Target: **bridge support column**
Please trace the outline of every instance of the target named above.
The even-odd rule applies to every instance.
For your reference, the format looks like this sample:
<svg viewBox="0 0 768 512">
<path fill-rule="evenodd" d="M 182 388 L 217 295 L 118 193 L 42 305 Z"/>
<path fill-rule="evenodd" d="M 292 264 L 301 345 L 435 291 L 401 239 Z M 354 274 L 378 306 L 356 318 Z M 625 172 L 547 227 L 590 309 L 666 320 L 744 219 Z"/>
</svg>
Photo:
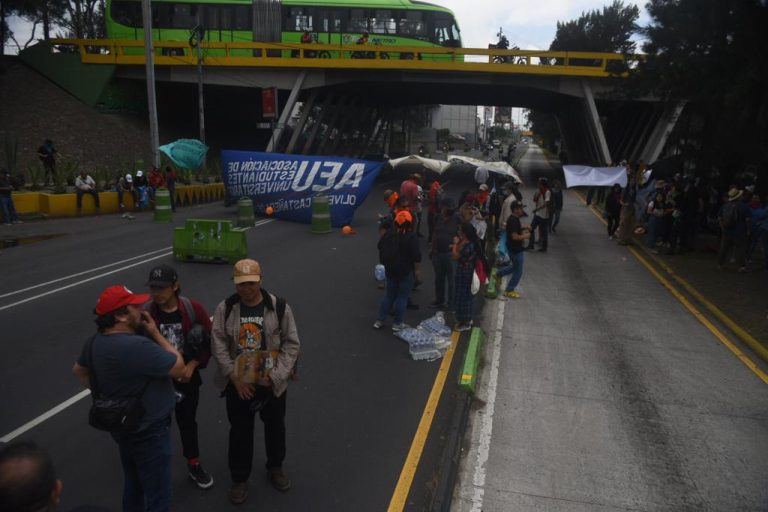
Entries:
<svg viewBox="0 0 768 512">
<path fill-rule="evenodd" d="M 295 83 L 274 130 L 266 149 L 266 152 L 273 152 L 278 147 L 282 133 L 288 119 L 292 112 L 306 76 L 306 70 L 302 70 L 298 76 Z"/>
<path fill-rule="evenodd" d="M 684 108 L 686 102 L 679 102 L 675 104 L 667 106 L 658 120 L 646 142 L 640 156 L 644 162 L 649 163 L 655 162 L 659 156 Z"/>
<path fill-rule="evenodd" d="M 322 125 L 325 116 L 328 111 L 332 110 L 332 106 L 334 97 L 333 93 L 328 93 L 320 109 L 318 116 L 314 120 L 314 124 L 301 152 L 302 155 L 307 155 L 311 149 Z"/>
<path fill-rule="evenodd" d="M 594 97 L 589 81 L 581 79 L 581 83 L 584 94 L 584 101 L 586 109 L 588 125 L 596 143 L 596 148 L 601 165 L 610 165 L 612 160 L 600 119 L 598 114 Z"/>
<path fill-rule="evenodd" d="M 286 149 L 286 153 L 292 154 L 295 146 L 299 138 L 304 131 L 307 120 L 314 107 L 314 105 L 317 95 L 317 90 L 313 88 L 307 101 L 303 106 L 302 114 L 296 126 L 295 127 L 290 140 Z"/>
</svg>

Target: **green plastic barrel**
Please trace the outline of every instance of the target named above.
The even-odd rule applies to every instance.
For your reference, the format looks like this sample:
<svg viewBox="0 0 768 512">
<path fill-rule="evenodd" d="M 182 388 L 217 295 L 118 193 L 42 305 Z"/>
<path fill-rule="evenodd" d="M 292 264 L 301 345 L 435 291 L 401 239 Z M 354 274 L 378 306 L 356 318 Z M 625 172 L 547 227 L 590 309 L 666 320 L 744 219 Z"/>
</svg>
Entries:
<svg viewBox="0 0 768 512">
<path fill-rule="evenodd" d="M 156 222 L 163 222 L 168 223 L 172 222 L 172 212 L 170 200 L 170 194 L 167 188 L 157 188 L 155 195 L 154 220 Z"/>
<path fill-rule="evenodd" d="M 252 200 L 247 197 L 241 197 L 238 201 L 238 215 L 237 226 L 241 228 L 253 227 L 255 223 L 253 204 Z"/>
<path fill-rule="evenodd" d="M 316 234 L 326 234 L 332 232 L 331 225 L 330 206 L 328 198 L 323 192 L 318 192 L 312 199 L 312 208 L 311 233 Z"/>
</svg>

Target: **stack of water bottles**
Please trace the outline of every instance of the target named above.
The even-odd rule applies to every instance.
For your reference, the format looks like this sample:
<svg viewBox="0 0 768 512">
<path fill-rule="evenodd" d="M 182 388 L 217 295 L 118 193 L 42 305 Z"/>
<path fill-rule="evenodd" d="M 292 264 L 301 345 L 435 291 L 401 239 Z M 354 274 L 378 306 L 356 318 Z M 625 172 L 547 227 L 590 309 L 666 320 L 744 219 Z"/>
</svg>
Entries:
<svg viewBox="0 0 768 512">
<path fill-rule="evenodd" d="M 445 352 L 451 345 L 451 328 L 447 326 L 442 312 L 437 312 L 434 316 L 421 322 L 417 328 L 408 327 L 399 331 L 396 335 L 408 343 L 411 356 L 414 360 L 427 360 L 432 361 L 442 358 Z"/>
</svg>

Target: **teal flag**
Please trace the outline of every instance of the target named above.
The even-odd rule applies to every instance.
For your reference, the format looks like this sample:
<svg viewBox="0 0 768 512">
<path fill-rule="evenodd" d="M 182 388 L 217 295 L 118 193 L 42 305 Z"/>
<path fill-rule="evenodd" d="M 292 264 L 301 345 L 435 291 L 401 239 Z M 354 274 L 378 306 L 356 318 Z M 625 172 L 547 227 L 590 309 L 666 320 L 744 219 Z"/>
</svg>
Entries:
<svg viewBox="0 0 768 512">
<path fill-rule="evenodd" d="M 178 167 L 191 170 L 198 169 L 203 165 L 209 147 L 197 139 L 180 139 L 176 141 L 159 147 L 159 150 L 169 157 Z"/>
</svg>

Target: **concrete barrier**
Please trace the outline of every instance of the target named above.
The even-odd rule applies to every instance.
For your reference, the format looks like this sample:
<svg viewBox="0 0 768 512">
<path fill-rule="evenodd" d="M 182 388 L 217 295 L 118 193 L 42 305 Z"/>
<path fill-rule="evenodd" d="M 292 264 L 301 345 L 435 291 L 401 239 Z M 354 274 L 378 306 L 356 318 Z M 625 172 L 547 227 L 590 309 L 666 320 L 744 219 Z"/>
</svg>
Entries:
<svg viewBox="0 0 768 512">
<path fill-rule="evenodd" d="M 14 192 L 12 196 L 17 213 L 21 215 L 42 215 L 48 217 L 71 217 L 77 215 L 76 200 L 76 193 L 53 194 L 42 192 Z M 211 202 L 224 199 L 224 187 L 223 183 L 194 185 L 178 185 L 176 189 L 176 204 L 185 206 L 202 202 Z M 110 190 L 99 193 L 101 207 L 100 214 L 119 213 L 119 207 L 116 191 Z M 81 215 L 92 215 L 97 214 L 93 199 L 88 195 L 84 195 Z M 129 210 L 135 208 L 130 194 L 124 194 L 124 203 Z"/>
</svg>

